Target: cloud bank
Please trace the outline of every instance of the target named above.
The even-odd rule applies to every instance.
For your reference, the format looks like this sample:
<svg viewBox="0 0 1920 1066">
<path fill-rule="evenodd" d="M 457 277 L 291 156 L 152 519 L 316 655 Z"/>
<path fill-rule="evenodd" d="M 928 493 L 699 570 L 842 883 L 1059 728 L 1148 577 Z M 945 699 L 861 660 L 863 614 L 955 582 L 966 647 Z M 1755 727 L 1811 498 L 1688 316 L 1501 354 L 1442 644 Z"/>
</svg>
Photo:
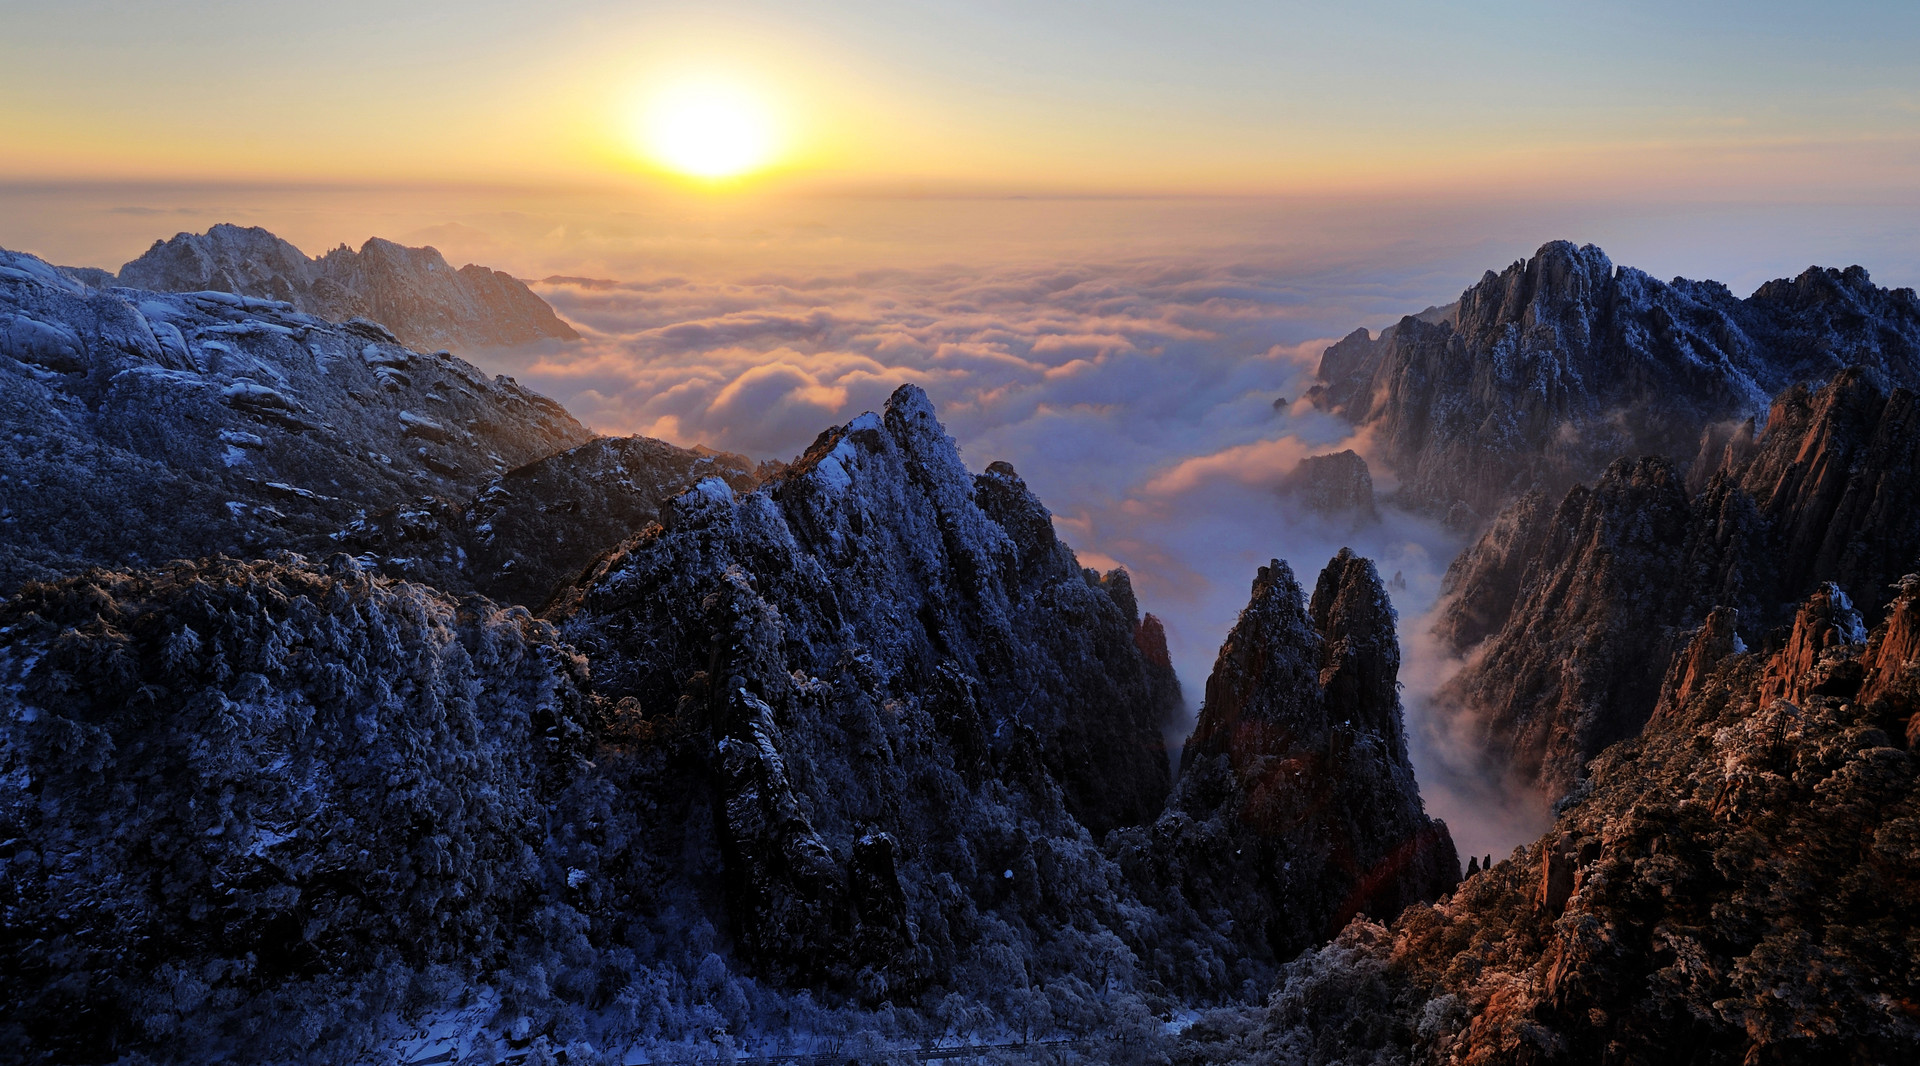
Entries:
<svg viewBox="0 0 1920 1066">
<path fill-rule="evenodd" d="M 1276 491 L 1276 484 L 1305 456 L 1370 445 L 1346 424 L 1297 403 L 1336 327 L 1391 322 L 1376 309 L 1393 278 L 1376 271 L 1361 287 L 1344 270 L 1305 271 L 1224 256 L 1095 264 L 1064 262 L 1011 267 L 769 272 L 732 277 L 679 274 L 623 280 L 551 279 L 535 286 L 587 339 L 503 354 L 521 379 L 557 397 L 602 432 L 633 432 L 772 458 L 791 458 L 825 428 L 880 405 L 903 380 L 926 387 L 971 466 L 1009 460 L 1055 513 L 1056 528 L 1087 566 L 1129 568 L 1145 608 L 1161 616 L 1190 703 L 1197 704 L 1219 643 L 1244 605 L 1256 567 L 1275 557 L 1287 559 L 1308 583 L 1341 546 L 1375 559 L 1401 613 L 1409 679 L 1439 676 L 1446 668 L 1420 634 L 1446 565 L 1462 546 L 1452 534 L 1419 517 L 1386 509 L 1381 523 L 1360 525 L 1303 511 Z M 1423 721 L 1425 683 L 1410 685 L 1413 745 L 1430 807 L 1452 824 L 1465 851 L 1507 850 L 1526 829 L 1459 766 L 1460 748 Z M 1405 310 L 1427 305 L 1409 291 Z"/>
</svg>

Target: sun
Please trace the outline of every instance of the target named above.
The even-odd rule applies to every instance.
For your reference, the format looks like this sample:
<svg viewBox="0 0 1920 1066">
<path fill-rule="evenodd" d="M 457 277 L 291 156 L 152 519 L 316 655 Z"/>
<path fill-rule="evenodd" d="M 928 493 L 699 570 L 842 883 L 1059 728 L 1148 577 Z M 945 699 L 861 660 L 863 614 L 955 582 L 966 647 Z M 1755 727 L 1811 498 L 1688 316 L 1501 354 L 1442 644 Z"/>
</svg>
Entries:
<svg viewBox="0 0 1920 1066">
<path fill-rule="evenodd" d="M 779 145 L 772 113 L 762 100 L 740 86 L 712 80 L 680 83 L 657 93 L 644 109 L 640 132 L 641 148 L 655 163 L 686 176 L 706 180 L 719 180 L 743 176 L 771 163 Z"/>
</svg>

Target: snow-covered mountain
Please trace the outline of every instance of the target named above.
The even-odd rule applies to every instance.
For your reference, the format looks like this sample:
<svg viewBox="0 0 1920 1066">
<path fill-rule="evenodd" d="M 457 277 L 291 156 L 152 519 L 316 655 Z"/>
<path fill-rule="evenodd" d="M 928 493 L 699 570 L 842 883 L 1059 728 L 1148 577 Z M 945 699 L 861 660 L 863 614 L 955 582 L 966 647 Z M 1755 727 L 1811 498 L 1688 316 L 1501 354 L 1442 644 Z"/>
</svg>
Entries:
<svg viewBox="0 0 1920 1066">
<path fill-rule="evenodd" d="M 1904 374 L 1908 295 L 1814 274 L 1742 305 L 1741 336 L 1853 338 L 1846 349 L 1782 342 L 1690 379 L 1674 343 L 1579 340 L 1634 334 L 1672 294 L 1629 313 L 1598 252 L 1549 246 L 1504 311 L 1472 300 L 1401 324 L 1399 333 L 1507 320 L 1507 341 L 1366 342 L 1387 406 L 1369 409 L 1396 445 L 1429 410 L 1434 448 L 1513 464 L 1502 492 L 1572 475 L 1601 439 L 1460 434 L 1465 403 L 1511 404 L 1515 383 L 1561 380 L 1534 413 L 1578 438 L 1608 403 L 1672 385 L 1642 399 L 1691 467 L 1660 457 L 1625 457 L 1558 503 L 1527 492 L 1454 567 L 1441 636 L 1476 649 L 1446 696 L 1491 709 L 1504 767 L 1571 783 L 1550 834 L 1461 880 L 1448 828 L 1423 811 L 1400 701 L 1399 620 L 1373 563 L 1341 550 L 1312 585 L 1264 566 L 1208 680 L 1176 775 L 1162 731 L 1181 706 L 1161 627 L 1124 572 L 1083 569 L 1052 517 L 1008 463 L 970 471 L 918 387 L 903 384 L 881 410 L 828 429 L 791 464 L 594 436 L 555 404 L 365 320 L 336 323 L 277 300 L 218 292 L 152 293 L 0 252 L 0 571 L 12 596 L 0 605 L 0 1060 L 90 1062 L 729 1061 L 746 1052 L 842 1061 L 1046 1056 L 1066 1063 L 1904 1061 L 1920 1053 L 1911 934 L 1920 911 L 1912 745 L 1920 738 L 1920 429 Z M 1303 467 L 1292 489 L 1303 502 L 1370 521 L 1366 466 L 1353 452 Z M 1742 367 L 1824 378 L 1781 391 L 1764 423 L 1698 424 L 1762 380 Z M 235 285 L 271 284 L 299 267 L 269 241 L 221 267 Z M 1418 471 L 1434 501 L 1488 489 Z"/>
<path fill-rule="evenodd" d="M 1660 455 L 1688 461 L 1713 424 L 1764 414 L 1772 397 L 1791 383 L 1822 383 L 1846 367 L 1858 367 L 1883 388 L 1920 385 L 1920 301 L 1911 289 L 1877 288 L 1863 268 L 1810 268 L 1796 278 L 1771 281 L 1743 300 L 1713 281 L 1660 281 L 1630 267 L 1616 267 L 1599 248 L 1558 241 L 1468 288 L 1456 304 L 1405 318 L 1376 337 L 1361 329 L 1325 351 L 1311 400 L 1369 430 L 1378 454 L 1398 478 L 1400 502 L 1446 517 L 1460 529 L 1478 529 L 1507 502 L 1532 489 L 1556 497 L 1621 456 Z"/>
<path fill-rule="evenodd" d="M 281 302 L 217 291 L 170 293 L 86 286 L 34 257 L 0 250 L 0 406 L 8 432 L 0 435 L 0 590 L 90 564 L 154 563 L 221 553 L 246 558 L 273 548 L 320 549 L 329 535 L 362 517 L 431 495 L 464 500 L 508 470 L 586 442 L 592 435 L 558 404 L 448 354 L 415 352 L 374 322 L 333 322 Z"/>
<path fill-rule="evenodd" d="M 289 303 L 296 309 L 339 323 L 360 317 L 385 325 L 404 345 L 424 351 L 514 345 L 546 339 L 575 340 L 579 335 L 521 281 L 504 273 L 471 263 L 455 271 L 435 248 L 411 248 L 380 238 L 369 238 L 357 252 L 343 245 L 313 259 L 265 229 L 220 224 L 201 234 L 184 233 L 154 244 L 145 254 L 123 266 L 113 284 L 146 290 L 176 292 L 217 291 Z M 81 279 L 93 284 L 105 282 L 103 275 L 90 272 Z"/>
</svg>

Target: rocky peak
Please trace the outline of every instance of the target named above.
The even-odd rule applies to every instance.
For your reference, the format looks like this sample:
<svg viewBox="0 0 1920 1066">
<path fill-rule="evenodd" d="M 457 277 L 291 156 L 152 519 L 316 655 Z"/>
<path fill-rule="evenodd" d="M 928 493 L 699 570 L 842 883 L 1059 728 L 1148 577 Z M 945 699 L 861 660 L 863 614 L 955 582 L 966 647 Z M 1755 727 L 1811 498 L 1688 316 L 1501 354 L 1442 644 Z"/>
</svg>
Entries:
<svg viewBox="0 0 1920 1066">
<path fill-rule="evenodd" d="M 1684 650 L 1670 665 L 1662 685 L 1660 698 L 1650 722 L 1655 721 L 1683 705 L 1700 692 L 1725 658 L 1746 649 L 1736 630 L 1739 611 L 1732 608 L 1716 607 L 1711 611 Z"/>
<path fill-rule="evenodd" d="M 455 271 L 435 248 L 413 248 L 371 237 L 357 253 L 343 244 L 319 259 L 309 259 L 293 245 L 263 229 L 220 224 L 203 234 L 182 233 L 168 241 L 161 241 L 121 269 L 118 283 L 129 287 L 168 292 L 216 291 L 289 303 L 297 309 L 338 323 L 361 317 L 385 325 L 401 343 L 424 350 L 524 344 L 546 338 L 577 340 L 579 335 L 523 283 L 505 274 L 472 264 Z"/>
<path fill-rule="evenodd" d="M 921 389 L 903 385 L 884 409 L 823 433 L 799 460 L 745 496 L 712 477 L 662 507 L 659 523 L 604 559 L 552 610 L 564 633 L 593 656 L 599 690 L 611 700 L 631 699 L 656 731 L 688 737 L 689 753 L 662 788 L 709 799 L 732 894 L 727 913 L 747 955 L 772 974 L 844 988 L 906 988 L 925 978 L 928 957 L 958 951 L 933 884 L 951 883 L 983 900 L 1015 895 L 1014 912 L 1039 921 L 1040 887 L 1007 884 L 1030 877 L 1035 847 L 1092 849 L 1091 839 L 1156 816 L 1170 785 L 1160 730 L 1172 711 L 1136 641 L 1137 607 L 1124 574 L 1090 579 L 1053 535 L 1046 511 L 1004 463 L 972 477 Z M 916 847 L 878 853 L 880 834 Z"/>
<path fill-rule="evenodd" d="M 1356 922 L 1334 944 L 1299 959 L 1284 976 L 1266 1019 L 1240 1047 L 1215 1050 L 1213 1061 L 1260 1061 L 1283 1054 L 1305 1061 L 1536 1062 L 1680 1061 L 1731 1066 L 1761 1062 L 1905 1062 L 1920 1052 L 1920 1030 L 1911 1011 L 1889 1006 L 1887 988 L 1912 988 L 1911 931 L 1920 920 L 1920 893 L 1908 871 L 1920 851 L 1920 798 L 1911 742 L 1886 728 L 1892 703 L 1831 685 L 1842 662 L 1914 677 L 1907 628 L 1920 578 L 1906 578 L 1889 617 L 1862 648 L 1842 600 L 1825 588 L 1800 605 L 1794 638 L 1772 653 L 1744 651 L 1727 639 L 1731 619 L 1716 610 L 1689 652 L 1691 682 L 1644 734 L 1607 749 L 1546 834 L 1460 886 L 1445 903 L 1411 908 L 1389 927 Z"/>
<path fill-rule="evenodd" d="M 1349 448 L 1340 452 L 1304 458 L 1281 484 L 1281 492 L 1292 497 L 1309 510 L 1332 517 L 1346 517 L 1359 524 L 1379 521 L 1372 479 L 1366 460 Z"/>
<path fill-rule="evenodd" d="M 1320 575 L 1308 608 L 1309 617 L 1325 644 L 1318 682 L 1325 693 L 1330 720 L 1354 723 L 1356 728 L 1384 738 L 1401 759 L 1405 759 L 1405 738 L 1397 698 L 1400 652 L 1396 634 L 1397 617 L 1372 562 L 1343 547 Z"/>
<path fill-rule="evenodd" d="M 128 287 L 156 291 L 217 291 L 294 303 L 311 284 L 311 263 L 298 248 L 261 227 L 241 227 L 225 223 L 213 226 L 204 234 L 181 233 L 171 240 L 157 240 L 145 254 L 122 267 L 117 283 Z"/>
<path fill-rule="evenodd" d="M 501 473 L 585 442 L 592 435 L 554 402 L 450 355 L 409 350 L 373 322 L 328 322 L 277 300 L 212 291 L 176 293 L 82 287 L 33 257 L 0 251 L 0 396 L 11 434 L 0 436 L 0 461 L 11 473 L 0 485 L 0 513 L 11 519 L 0 545 L 0 589 L 96 564 L 122 566 L 212 555 L 252 556 L 274 547 L 331 552 L 329 535 L 359 518 L 433 497 L 465 499 Z M 231 266 L 274 251 L 271 235 L 230 228 L 165 252 L 166 257 L 223 248 Z"/>
<path fill-rule="evenodd" d="M 1310 603 L 1287 566 L 1277 559 L 1256 573 L 1250 602 L 1221 647 L 1169 809 L 1155 829 L 1163 878 L 1199 913 L 1228 919 L 1267 958 L 1281 960 L 1338 928 L 1356 913 L 1393 914 L 1408 903 L 1446 891 L 1460 874 L 1446 825 L 1424 815 L 1406 752 L 1396 676 L 1399 659 L 1392 609 L 1372 564 L 1344 549 L 1321 574 Z"/>
<path fill-rule="evenodd" d="M 1796 613 L 1787 643 L 1771 658 L 1761 680 L 1760 699 L 1763 706 L 1778 698 L 1800 703 L 1810 691 L 1851 697 L 1859 689 L 1863 671 L 1853 660 L 1867 640 L 1867 630 L 1849 598 L 1833 582 L 1825 582 L 1812 594 Z"/>
<path fill-rule="evenodd" d="M 1481 723 L 1493 758 L 1557 796 L 1605 745 L 1632 733 L 1698 669 L 1672 662 L 1690 631 L 1721 606 L 1756 645 L 1773 626 L 1789 625 L 1792 653 L 1775 688 L 1813 671 L 1839 621 L 1817 623 L 1802 601 L 1846 603 L 1869 623 L 1880 618 L 1899 578 L 1920 554 L 1920 422 L 1908 389 L 1883 390 L 1865 368 L 1850 368 L 1818 390 L 1796 385 L 1781 392 L 1759 440 L 1720 449 L 1720 464 L 1691 499 L 1665 459 L 1615 463 L 1592 489 L 1574 488 L 1545 523 L 1538 499 L 1517 502 L 1448 573 L 1450 604 L 1436 631 L 1463 655 L 1481 641 L 1469 664 L 1442 689 L 1442 707 Z M 1659 687 L 1647 664 L 1669 677 Z M 1836 675 L 1838 687 L 1858 681 Z"/>
<path fill-rule="evenodd" d="M 1891 717 L 1911 719 L 1920 712 L 1920 705 L 1914 702 L 1913 695 L 1920 692 L 1920 630 L 1920 576 L 1906 575 L 1895 585 L 1896 595 L 1886 614 L 1882 627 L 1875 631 L 1861 660 L 1865 671 L 1864 685 L 1859 697 L 1861 703 L 1872 705 L 1888 699 L 1894 706 Z M 1905 733 L 1910 749 L 1917 741 L 1916 732 L 1920 722 L 1910 721 Z"/>
<path fill-rule="evenodd" d="M 1555 242 L 1466 290 L 1451 321 L 1409 316 L 1376 339 L 1359 330 L 1326 351 L 1313 402 L 1373 431 L 1380 455 L 1399 479 L 1399 500 L 1473 529 L 1526 490 L 1558 495 L 1620 455 L 1655 454 L 1682 461 L 1701 451 L 1703 432 L 1759 414 L 1768 398 L 1795 381 L 1823 379 L 1857 366 L 1884 386 L 1920 383 L 1920 304 L 1909 291 L 1876 289 L 1861 271 L 1810 271 L 1792 282 L 1771 282 L 1743 301 L 1713 282 L 1660 281 L 1628 267 L 1616 268 L 1598 248 Z"/>
<path fill-rule="evenodd" d="M 1544 347 L 1584 355 L 1596 339 L 1593 333 L 1614 295 L 1613 264 L 1603 251 L 1593 245 L 1577 246 L 1567 241 L 1554 241 L 1541 246 L 1531 259 L 1514 263 L 1498 275 L 1488 271 L 1479 283 L 1461 294 L 1457 328 L 1470 339 L 1496 343 L 1514 334 L 1523 348 Z"/>
</svg>

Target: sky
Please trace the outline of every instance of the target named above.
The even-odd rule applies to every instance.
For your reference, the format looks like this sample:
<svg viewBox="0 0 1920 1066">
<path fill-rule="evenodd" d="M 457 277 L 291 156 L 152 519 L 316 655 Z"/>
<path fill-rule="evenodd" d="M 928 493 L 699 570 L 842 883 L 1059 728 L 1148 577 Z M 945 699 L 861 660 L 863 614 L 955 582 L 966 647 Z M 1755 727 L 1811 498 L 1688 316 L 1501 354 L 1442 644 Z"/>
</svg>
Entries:
<svg viewBox="0 0 1920 1066">
<path fill-rule="evenodd" d="M 784 141 L 771 179 L 836 187 L 1262 194 L 1529 188 L 1534 182 L 1675 196 L 1908 197 L 1917 182 L 1920 6 L 1904 2 L 1499 2 L 1201 3 L 872 0 L 508 3 L 499 0 L 147 2 L 4 0 L 0 8 L 0 177 L 468 181 L 618 185 L 659 176 L 634 147 L 633 127 L 648 98 L 685 79 L 720 78 L 763 98 Z"/>
<path fill-rule="evenodd" d="M 1448 819 L 1464 854 L 1504 853 L 1542 828 L 1546 812 L 1486 790 L 1469 745 L 1426 712 L 1426 697 L 1454 667 L 1424 635 L 1458 536 L 1405 512 L 1365 526 L 1304 512 L 1274 489 L 1299 458 L 1369 443 L 1298 401 L 1330 341 L 1435 305 L 1556 237 L 1591 243 L 1658 277 L 1716 278 L 1740 293 L 1813 264 L 1867 266 L 1882 285 L 1920 284 L 1920 5 L 1909 3 L 1052 3 L 813 0 L 809 3 L 151 2 L 0 0 L 0 245 L 65 264 L 117 268 L 158 239 L 224 222 L 265 226 L 312 254 L 379 235 L 522 276 L 584 335 L 580 342 L 465 354 L 559 399 L 594 428 L 789 459 L 822 429 L 879 406 L 902 380 L 924 385 L 972 468 L 1008 459 L 1054 512 L 1057 530 L 1088 566 L 1127 566 L 1146 609 L 1161 616 L 1191 705 L 1261 563 L 1287 558 L 1305 583 L 1344 544 L 1377 561 L 1399 611 L 1414 761 L 1429 808 Z M 718 157 L 751 164 L 715 177 L 658 141 L 661 129 L 731 132 Z M 690 93 L 743 102 L 736 113 L 666 109 Z"/>
</svg>

